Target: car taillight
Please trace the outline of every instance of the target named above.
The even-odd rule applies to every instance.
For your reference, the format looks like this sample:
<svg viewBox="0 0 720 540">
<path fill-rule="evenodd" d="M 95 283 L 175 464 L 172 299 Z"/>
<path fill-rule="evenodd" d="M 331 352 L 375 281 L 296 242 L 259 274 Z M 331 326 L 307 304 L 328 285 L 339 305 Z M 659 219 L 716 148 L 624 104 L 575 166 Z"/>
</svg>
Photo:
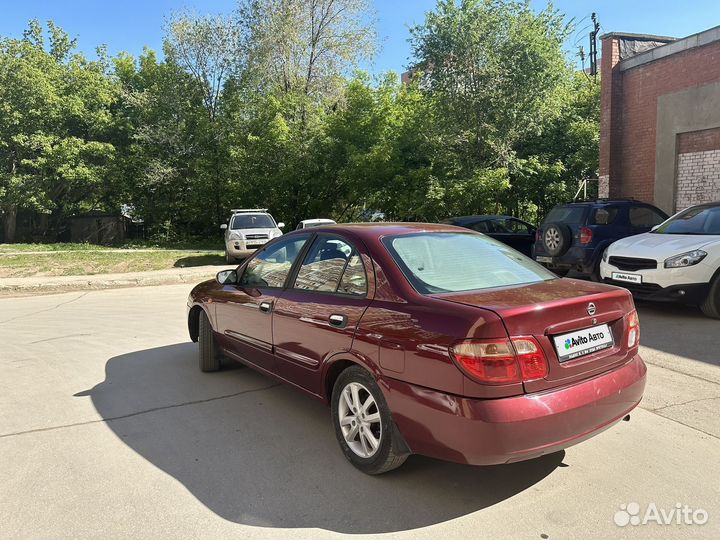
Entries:
<svg viewBox="0 0 720 540">
<path fill-rule="evenodd" d="M 540 241 L 541 237 L 541 232 L 539 228 L 536 231 L 535 239 L 536 241 Z"/>
<path fill-rule="evenodd" d="M 593 234 L 592 230 L 586 227 L 581 227 L 579 237 L 580 244 L 586 245 L 592 242 Z"/>
<path fill-rule="evenodd" d="M 638 345 L 639 343 L 640 332 L 639 319 L 636 311 L 634 310 L 628 314 L 628 327 L 627 344 L 628 348 L 632 348 Z"/>
<path fill-rule="evenodd" d="M 535 339 L 528 337 L 522 337 L 509 340 L 464 340 L 453 345 L 450 350 L 453 357 L 461 369 L 473 379 L 485 384 L 507 384 L 533 380 L 545 377 L 548 371 L 548 365 L 544 353 Z"/>
</svg>

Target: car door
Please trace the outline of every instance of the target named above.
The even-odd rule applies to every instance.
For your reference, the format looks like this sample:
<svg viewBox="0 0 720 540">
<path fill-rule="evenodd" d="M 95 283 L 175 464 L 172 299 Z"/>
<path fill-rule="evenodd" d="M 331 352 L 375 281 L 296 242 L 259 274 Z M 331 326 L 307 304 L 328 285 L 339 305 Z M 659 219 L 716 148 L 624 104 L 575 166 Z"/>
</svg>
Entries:
<svg viewBox="0 0 720 540">
<path fill-rule="evenodd" d="M 224 285 L 221 293 L 216 296 L 216 307 L 217 331 L 221 334 L 224 348 L 228 353 L 268 371 L 275 372 L 276 368 L 273 351 L 272 322 L 273 313 L 276 303 L 282 292 L 293 265 L 302 250 L 310 235 L 293 235 L 269 245 L 256 253 L 239 271 L 238 284 Z"/>
<path fill-rule="evenodd" d="M 531 248 L 534 241 L 534 232 L 529 225 L 519 220 L 512 218 L 499 218 L 492 221 L 491 225 L 493 230 L 492 237 L 529 256 L 530 256 Z"/>
<path fill-rule="evenodd" d="M 331 234 L 320 234 L 315 239 L 295 271 L 292 284 L 277 301 L 273 318 L 273 335 L 278 373 L 287 380 L 315 394 L 322 395 L 321 366 L 331 353 L 350 350 L 356 327 L 369 303 L 371 286 L 367 275 L 373 270 L 363 246 L 355 246 L 342 236 Z"/>
</svg>

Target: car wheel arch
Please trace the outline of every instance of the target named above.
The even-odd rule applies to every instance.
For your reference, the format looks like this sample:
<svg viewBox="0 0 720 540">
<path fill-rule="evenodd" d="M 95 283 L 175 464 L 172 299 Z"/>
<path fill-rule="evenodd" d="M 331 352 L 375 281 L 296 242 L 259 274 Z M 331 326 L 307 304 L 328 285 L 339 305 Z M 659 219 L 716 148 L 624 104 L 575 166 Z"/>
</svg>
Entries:
<svg viewBox="0 0 720 540">
<path fill-rule="evenodd" d="M 189 334 L 192 342 L 198 342 L 199 336 L 199 326 L 200 314 L 204 311 L 208 317 L 212 325 L 212 320 L 209 313 L 207 311 L 203 306 L 199 304 L 194 304 L 191 308 L 188 313 L 188 319 L 187 321 Z"/>
<path fill-rule="evenodd" d="M 359 353 L 354 351 L 344 351 L 333 354 L 323 362 L 322 374 L 323 388 L 323 399 L 328 405 L 330 402 L 334 385 L 341 373 L 350 367 L 358 365 L 367 371 L 379 382 L 382 375 L 378 368 L 368 359 Z"/>
</svg>

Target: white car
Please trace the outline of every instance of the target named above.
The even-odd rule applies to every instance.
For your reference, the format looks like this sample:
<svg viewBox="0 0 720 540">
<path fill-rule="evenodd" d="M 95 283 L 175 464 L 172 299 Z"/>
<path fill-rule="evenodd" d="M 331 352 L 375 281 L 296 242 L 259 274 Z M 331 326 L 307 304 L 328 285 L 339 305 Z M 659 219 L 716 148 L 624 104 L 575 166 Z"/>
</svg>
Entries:
<svg viewBox="0 0 720 540">
<path fill-rule="evenodd" d="M 629 237 L 616 241 L 605 250 L 600 266 L 600 275 L 606 283 L 625 287 L 640 299 L 676 301 L 699 306 L 706 315 L 720 319 L 720 278 L 718 270 L 720 266 L 720 201 L 691 207 L 676 214 L 654 228 L 651 232 Z"/>
<path fill-rule="evenodd" d="M 296 228 L 296 230 L 304 229 L 326 225 L 333 225 L 337 223 L 334 220 L 322 218 L 318 218 L 316 219 L 307 219 L 300 222 Z"/>
<path fill-rule="evenodd" d="M 257 249 L 263 246 L 266 242 L 283 234 L 281 230 L 285 225 L 284 223 L 277 223 L 267 209 L 234 209 L 227 225 L 222 223 L 221 228 L 224 232 L 225 250 L 226 261 L 231 264 L 249 256 Z"/>
</svg>

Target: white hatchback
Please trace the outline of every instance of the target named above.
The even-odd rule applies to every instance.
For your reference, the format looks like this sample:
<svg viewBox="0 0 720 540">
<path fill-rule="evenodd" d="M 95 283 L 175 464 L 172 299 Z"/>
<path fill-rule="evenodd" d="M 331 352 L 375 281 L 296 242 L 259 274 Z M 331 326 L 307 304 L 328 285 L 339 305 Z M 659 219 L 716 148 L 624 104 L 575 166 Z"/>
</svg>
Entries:
<svg viewBox="0 0 720 540">
<path fill-rule="evenodd" d="M 700 306 L 705 315 L 720 319 L 720 278 L 717 273 L 720 266 L 720 201 L 691 207 L 676 214 L 654 228 L 651 232 L 625 238 L 612 243 L 604 252 L 600 267 L 600 275 L 606 283 L 626 287 L 639 299 L 674 301 Z"/>
</svg>

